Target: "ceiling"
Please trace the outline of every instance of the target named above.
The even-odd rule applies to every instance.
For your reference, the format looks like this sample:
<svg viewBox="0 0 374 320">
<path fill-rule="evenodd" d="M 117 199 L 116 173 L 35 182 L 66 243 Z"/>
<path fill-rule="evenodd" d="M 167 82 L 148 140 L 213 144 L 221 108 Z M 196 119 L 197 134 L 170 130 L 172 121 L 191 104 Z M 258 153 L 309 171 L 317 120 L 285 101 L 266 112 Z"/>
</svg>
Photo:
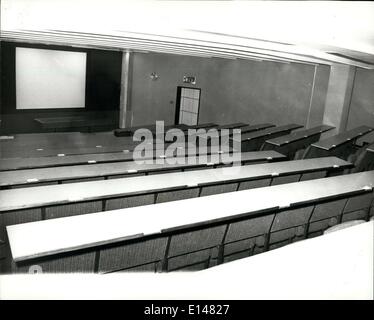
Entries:
<svg viewBox="0 0 374 320">
<path fill-rule="evenodd" d="M 102 1 L 76 0 L 1 0 L 1 40 L 71 45 L 81 47 L 91 47 L 114 50 L 128 50 L 144 52 L 154 52 L 197 56 L 211 58 L 267 60 L 285 63 L 336 64 L 346 64 L 374 70 L 374 2 L 308 1 L 139 1 L 111 0 Z"/>
</svg>

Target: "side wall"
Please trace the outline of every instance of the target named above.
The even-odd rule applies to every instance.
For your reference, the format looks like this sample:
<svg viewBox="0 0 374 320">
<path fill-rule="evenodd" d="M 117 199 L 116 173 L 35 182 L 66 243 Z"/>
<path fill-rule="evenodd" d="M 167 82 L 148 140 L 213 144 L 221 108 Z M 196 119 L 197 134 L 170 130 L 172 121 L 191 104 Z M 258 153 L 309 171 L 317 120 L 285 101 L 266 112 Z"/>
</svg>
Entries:
<svg viewBox="0 0 374 320">
<path fill-rule="evenodd" d="M 351 129 L 358 126 L 362 125 L 366 125 L 374 127 L 374 70 L 369 70 L 357 68 L 355 78 L 348 119 L 347 129 Z M 364 137 L 367 139 L 374 142 L 374 133 L 371 134 Z"/>
</svg>

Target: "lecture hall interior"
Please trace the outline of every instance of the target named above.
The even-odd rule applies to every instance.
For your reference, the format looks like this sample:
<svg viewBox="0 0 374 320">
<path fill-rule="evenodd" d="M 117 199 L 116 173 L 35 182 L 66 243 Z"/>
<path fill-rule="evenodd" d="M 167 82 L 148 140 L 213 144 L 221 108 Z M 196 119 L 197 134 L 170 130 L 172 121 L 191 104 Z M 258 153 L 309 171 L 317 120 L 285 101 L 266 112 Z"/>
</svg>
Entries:
<svg viewBox="0 0 374 320">
<path fill-rule="evenodd" d="M 374 132 L 374 2 L 308 1 L 93 1 L 1 0 L 0 50 L 0 285 L 5 295 L 17 275 L 44 274 L 71 276 L 83 275 L 107 279 L 126 279 L 126 288 L 119 294 L 129 298 L 138 295 L 186 298 L 186 292 L 195 291 L 191 297 L 244 298 L 373 298 Z M 23 290 L 43 286 L 37 282 Z"/>
</svg>

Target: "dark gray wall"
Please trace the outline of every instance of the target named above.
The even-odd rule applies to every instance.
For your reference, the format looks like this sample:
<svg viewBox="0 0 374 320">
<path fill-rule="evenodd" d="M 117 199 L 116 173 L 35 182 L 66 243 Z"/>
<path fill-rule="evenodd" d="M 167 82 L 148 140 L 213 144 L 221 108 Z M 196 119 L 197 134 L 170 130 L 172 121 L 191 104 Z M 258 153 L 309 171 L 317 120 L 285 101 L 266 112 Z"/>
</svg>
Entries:
<svg viewBox="0 0 374 320">
<path fill-rule="evenodd" d="M 362 125 L 366 125 L 374 127 L 374 70 L 369 70 L 357 68 L 356 73 L 353 90 L 351 101 L 349 114 L 348 119 L 347 129 L 351 129 L 358 126 Z M 370 135 L 371 141 L 374 141 L 374 133 Z"/>
<path fill-rule="evenodd" d="M 357 68 L 356 73 L 352 95 L 348 120 L 348 129 L 364 124 L 374 126 L 374 70 L 369 70 Z"/>
<path fill-rule="evenodd" d="M 131 96 L 131 104 L 133 112 L 133 125 L 151 124 L 156 120 L 163 120 L 168 124 L 174 123 L 177 86 L 183 86 L 182 80 L 184 75 L 192 75 L 197 77 L 197 85 L 186 85 L 192 87 L 201 88 L 200 114 L 199 122 L 215 122 L 219 123 L 242 122 L 252 123 L 271 122 L 278 125 L 293 122 L 306 125 L 311 104 L 312 86 L 314 75 L 314 66 L 293 63 L 287 64 L 266 61 L 230 60 L 215 58 L 190 57 L 174 55 L 144 53 L 135 53 L 133 59 L 133 72 Z M 319 83 L 314 89 L 315 103 L 319 109 L 323 109 L 326 87 L 322 84 L 328 82 L 328 72 L 322 70 L 318 75 Z M 149 75 L 155 71 L 159 76 L 158 80 L 152 81 Z M 315 114 L 313 124 L 323 116 Z"/>
</svg>

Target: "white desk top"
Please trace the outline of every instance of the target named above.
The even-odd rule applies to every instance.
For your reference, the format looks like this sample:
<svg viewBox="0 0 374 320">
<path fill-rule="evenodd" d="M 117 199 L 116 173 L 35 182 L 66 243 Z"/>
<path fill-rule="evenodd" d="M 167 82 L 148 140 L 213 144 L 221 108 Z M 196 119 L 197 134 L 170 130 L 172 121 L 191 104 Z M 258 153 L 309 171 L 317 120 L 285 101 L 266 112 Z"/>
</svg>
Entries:
<svg viewBox="0 0 374 320">
<path fill-rule="evenodd" d="M 373 300 L 373 252 L 374 222 L 368 222 L 323 236 L 305 240 L 251 257 L 235 261 L 198 272 L 179 272 L 159 274 L 147 273 L 116 273 L 104 275 L 88 274 L 62 274 L 16 275 L 0 276 L 0 299 L 148 299 L 213 300 L 248 299 L 362 299 Z"/>
<path fill-rule="evenodd" d="M 82 248 L 94 247 L 98 245 L 138 237 L 144 235 L 159 234 L 169 229 L 182 228 L 197 224 L 201 225 L 228 219 L 244 214 L 249 216 L 255 212 L 262 211 L 335 197 L 339 195 L 350 194 L 369 189 L 371 193 L 374 185 L 374 171 L 360 173 L 267 187 L 170 202 L 117 210 L 75 216 L 8 226 L 7 230 L 13 258 L 16 261 L 20 261 L 52 254 L 71 251 Z"/>
</svg>

